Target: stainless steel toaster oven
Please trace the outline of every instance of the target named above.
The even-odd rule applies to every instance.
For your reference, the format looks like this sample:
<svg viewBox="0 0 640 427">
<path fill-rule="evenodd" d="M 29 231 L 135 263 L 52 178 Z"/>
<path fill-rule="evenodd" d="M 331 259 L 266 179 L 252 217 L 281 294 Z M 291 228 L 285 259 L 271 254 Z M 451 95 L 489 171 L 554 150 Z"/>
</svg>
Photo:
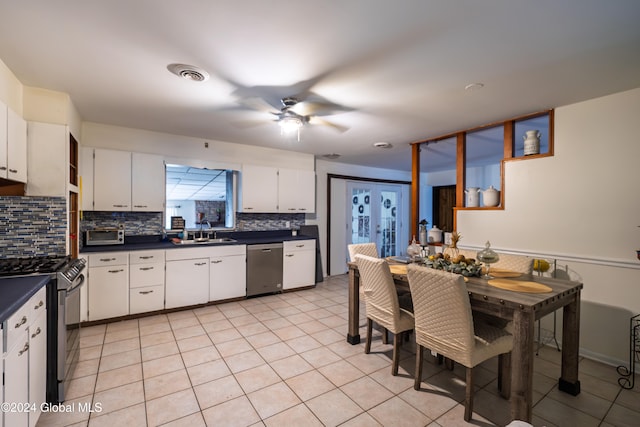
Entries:
<svg viewBox="0 0 640 427">
<path fill-rule="evenodd" d="M 119 245 L 124 244 L 124 229 L 123 225 L 118 227 L 111 227 L 95 228 L 85 231 L 85 246 L 108 245 Z"/>
</svg>

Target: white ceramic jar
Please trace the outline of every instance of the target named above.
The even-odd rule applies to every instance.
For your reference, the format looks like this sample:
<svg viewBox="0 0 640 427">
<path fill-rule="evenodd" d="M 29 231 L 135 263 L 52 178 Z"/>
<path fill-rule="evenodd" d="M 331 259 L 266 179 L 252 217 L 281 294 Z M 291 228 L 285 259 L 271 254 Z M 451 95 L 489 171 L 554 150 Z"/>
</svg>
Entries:
<svg viewBox="0 0 640 427">
<path fill-rule="evenodd" d="M 483 191 L 483 205 L 486 207 L 495 207 L 499 205 L 500 201 L 500 191 L 496 189 L 491 185 L 489 188 Z"/>
<path fill-rule="evenodd" d="M 441 243 L 442 241 L 442 230 L 440 230 L 435 224 L 428 232 L 428 242 L 431 243 Z"/>
<path fill-rule="evenodd" d="M 539 154 L 540 150 L 540 139 L 541 135 L 538 130 L 530 130 L 525 132 L 524 139 L 524 155 L 526 156 L 528 155 Z"/>
</svg>

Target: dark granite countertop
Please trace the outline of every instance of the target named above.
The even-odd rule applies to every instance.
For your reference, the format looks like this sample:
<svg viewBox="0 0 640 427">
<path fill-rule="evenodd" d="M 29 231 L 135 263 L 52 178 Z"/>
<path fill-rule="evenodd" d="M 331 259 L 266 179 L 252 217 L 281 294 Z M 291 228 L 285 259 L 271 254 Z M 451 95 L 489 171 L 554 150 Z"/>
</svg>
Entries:
<svg viewBox="0 0 640 427">
<path fill-rule="evenodd" d="M 111 252 L 147 250 L 162 250 L 213 246 L 243 245 L 262 244 L 301 240 L 315 240 L 315 237 L 302 235 L 292 236 L 291 230 L 274 230 L 272 231 L 253 231 L 231 232 L 217 232 L 217 238 L 228 237 L 236 240 L 236 242 L 218 243 L 205 243 L 182 245 L 177 245 L 168 240 L 163 240 L 162 235 L 146 236 L 131 236 L 125 238 L 125 243 L 121 245 L 84 246 L 79 252 L 84 253 Z"/>
<path fill-rule="evenodd" d="M 18 277 L 10 277 L 0 279 L 0 322 L 4 322 L 17 310 L 24 304 L 39 290 L 48 283 L 50 279 L 48 275 L 36 275 L 38 276 Z"/>
</svg>

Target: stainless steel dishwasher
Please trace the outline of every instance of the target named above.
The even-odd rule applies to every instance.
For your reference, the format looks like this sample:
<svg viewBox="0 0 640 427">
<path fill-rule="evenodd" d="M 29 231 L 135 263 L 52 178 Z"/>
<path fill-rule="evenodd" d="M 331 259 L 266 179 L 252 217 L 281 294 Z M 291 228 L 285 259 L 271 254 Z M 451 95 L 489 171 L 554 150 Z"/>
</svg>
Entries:
<svg viewBox="0 0 640 427">
<path fill-rule="evenodd" d="M 282 291 L 283 271 L 283 243 L 273 243 L 271 244 L 256 244 L 247 246 L 247 270 L 246 274 L 247 286 L 247 296 L 251 296 Z"/>
</svg>

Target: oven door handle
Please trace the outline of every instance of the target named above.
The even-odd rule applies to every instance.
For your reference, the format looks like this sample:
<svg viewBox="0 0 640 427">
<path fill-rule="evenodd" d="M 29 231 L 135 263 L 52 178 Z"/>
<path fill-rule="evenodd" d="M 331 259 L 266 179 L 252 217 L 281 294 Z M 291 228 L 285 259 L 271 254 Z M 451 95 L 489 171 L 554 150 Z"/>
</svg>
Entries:
<svg viewBox="0 0 640 427">
<path fill-rule="evenodd" d="M 72 284 L 73 285 L 66 289 L 67 298 L 68 297 L 79 290 L 83 283 L 84 283 L 85 277 L 83 274 L 79 274 Z"/>
</svg>

